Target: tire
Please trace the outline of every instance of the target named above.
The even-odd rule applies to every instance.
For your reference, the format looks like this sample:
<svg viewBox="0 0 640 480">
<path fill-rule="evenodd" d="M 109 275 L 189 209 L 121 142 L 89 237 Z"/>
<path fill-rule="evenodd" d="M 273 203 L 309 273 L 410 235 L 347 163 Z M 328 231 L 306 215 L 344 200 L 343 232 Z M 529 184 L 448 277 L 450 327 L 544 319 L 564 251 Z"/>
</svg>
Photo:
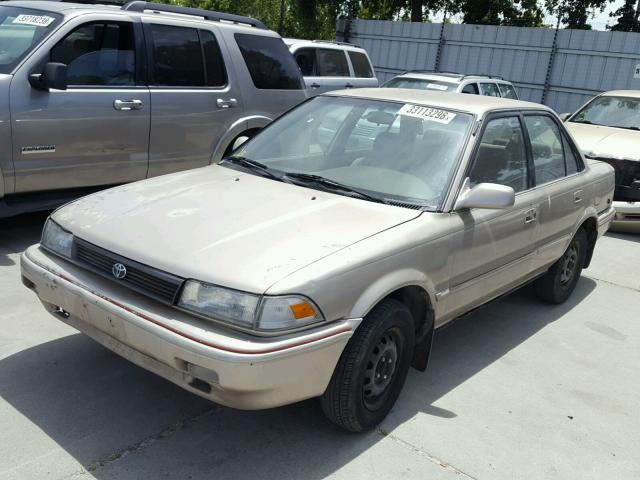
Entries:
<svg viewBox="0 0 640 480">
<path fill-rule="evenodd" d="M 581 228 L 577 232 L 561 258 L 553 264 L 543 276 L 536 280 L 534 285 L 537 296 L 544 301 L 553 304 L 560 304 L 567 300 L 573 291 L 580 277 L 585 261 L 588 245 L 587 233 Z"/>
<path fill-rule="evenodd" d="M 326 416 L 336 425 L 353 432 L 361 432 L 372 428 L 381 422 L 391 409 L 400 393 L 405 381 L 411 362 L 414 346 L 414 323 L 411 313 L 405 305 L 396 300 L 386 299 L 381 302 L 367 315 L 343 351 L 327 388 L 321 399 L 322 408 Z"/>
</svg>

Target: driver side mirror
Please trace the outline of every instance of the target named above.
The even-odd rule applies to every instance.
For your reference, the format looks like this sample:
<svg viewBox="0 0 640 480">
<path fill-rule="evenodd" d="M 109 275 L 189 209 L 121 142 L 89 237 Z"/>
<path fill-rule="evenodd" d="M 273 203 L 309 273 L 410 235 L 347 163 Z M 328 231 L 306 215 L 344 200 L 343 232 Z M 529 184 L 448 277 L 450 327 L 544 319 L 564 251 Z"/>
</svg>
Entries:
<svg viewBox="0 0 640 480">
<path fill-rule="evenodd" d="M 62 63 L 50 62 L 44 65 L 42 73 L 31 73 L 28 78 L 30 84 L 34 89 L 48 91 L 51 89 L 60 90 L 67 90 L 67 66 Z"/>
<path fill-rule="evenodd" d="M 473 208 L 494 209 L 505 209 L 513 206 L 515 202 L 515 192 L 513 188 L 508 186 L 491 183 L 481 183 L 471 188 L 469 187 L 470 181 L 468 177 L 464 181 L 462 189 L 454 206 L 454 210 L 460 210 Z"/>
<path fill-rule="evenodd" d="M 562 122 L 564 122 L 573 114 L 571 113 L 563 113 L 559 115 L 559 119 L 560 118 Z"/>
</svg>

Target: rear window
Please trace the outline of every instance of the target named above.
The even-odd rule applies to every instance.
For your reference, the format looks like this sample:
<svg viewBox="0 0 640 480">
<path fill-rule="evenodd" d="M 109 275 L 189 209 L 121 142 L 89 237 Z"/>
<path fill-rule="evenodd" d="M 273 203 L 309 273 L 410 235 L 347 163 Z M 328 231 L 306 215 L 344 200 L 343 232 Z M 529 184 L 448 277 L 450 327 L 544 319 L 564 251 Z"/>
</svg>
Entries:
<svg viewBox="0 0 640 480">
<path fill-rule="evenodd" d="M 318 49 L 318 65 L 321 76 L 336 77 L 346 77 L 350 76 L 347 60 L 344 51 L 331 49 Z"/>
<path fill-rule="evenodd" d="M 237 33 L 234 36 L 250 74 L 255 87 L 259 89 L 302 89 L 303 85 L 300 70 L 293 56 L 280 38 Z"/>
<path fill-rule="evenodd" d="M 366 55 L 362 53 L 353 51 L 347 51 L 352 64 L 354 71 L 355 77 L 362 78 L 373 78 L 374 76 L 373 70 L 369 61 Z"/>
</svg>

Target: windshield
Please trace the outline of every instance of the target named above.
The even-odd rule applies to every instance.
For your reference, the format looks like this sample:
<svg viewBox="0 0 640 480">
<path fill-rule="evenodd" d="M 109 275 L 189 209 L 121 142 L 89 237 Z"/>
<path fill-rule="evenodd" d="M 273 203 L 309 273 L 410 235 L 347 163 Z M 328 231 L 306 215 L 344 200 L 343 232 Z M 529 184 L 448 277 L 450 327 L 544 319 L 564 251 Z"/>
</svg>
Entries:
<svg viewBox="0 0 640 480">
<path fill-rule="evenodd" d="M 396 77 L 387 82 L 383 87 L 388 88 L 401 88 L 421 90 L 431 90 L 455 92 L 457 88 L 457 84 L 438 80 L 417 79 L 402 77 Z"/>
<path fill-rule="evenodd" d="M 291 173 L 291 179 L 313 181 L 308 178 L 312 174 L 354 189 L 385 201 L 393 201 L 437 209 L 442 201 L 465 144 L 466 133 L 472 121 L 472 114 L 410 104 L 339 97 L 319 96 L 303 104 L 273 123 L 232 155 L 231 160 L 240 159 L 258 162 L 272 173 Z"/>
<path fill-rule="evenodd" d="M 22 8 L 0 6 L 0 73 L 5 74 L 11 73 L 15 67 L 33 47 L 37 45 L 44 35 L 53 29 L 55 24 L 59 21 L 60 15 L 49 12 Z"/>
<path fill-rule="evenodd" d="M 578 123 L 584 123 L 614 127 L 632 129 L 640 129 L 640 98 L 608 96 L 602 96 L 596 98 L 577 113 L 573 117 L 570 121 Z"/>
</svg>

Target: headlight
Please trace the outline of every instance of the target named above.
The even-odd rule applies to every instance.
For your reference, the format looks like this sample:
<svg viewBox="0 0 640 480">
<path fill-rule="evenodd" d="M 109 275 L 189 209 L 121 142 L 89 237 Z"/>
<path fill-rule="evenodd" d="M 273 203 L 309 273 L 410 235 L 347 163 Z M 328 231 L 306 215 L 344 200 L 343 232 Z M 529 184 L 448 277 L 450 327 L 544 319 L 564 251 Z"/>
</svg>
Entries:
<svg viewBox="0 0 640 480">
<path fill-rule="evenodd" d="M 295 329 L 325 320 L 318 308 L 309 299 L 299 296 L 264 297 L 191 280 L 185 283 L 178 305 L 181 308 L 244 328 L 261 331 L 274 331 Z"/>
<path fill-rule="evenodd" d="M 42 233 L 41 244 L 48 249 L 64 257 L 71 258 L 72 253 L 73 235 L 69 232 L 65 230 L 56 223 L 50 219 L 47 219 Z"/>
</svg>

